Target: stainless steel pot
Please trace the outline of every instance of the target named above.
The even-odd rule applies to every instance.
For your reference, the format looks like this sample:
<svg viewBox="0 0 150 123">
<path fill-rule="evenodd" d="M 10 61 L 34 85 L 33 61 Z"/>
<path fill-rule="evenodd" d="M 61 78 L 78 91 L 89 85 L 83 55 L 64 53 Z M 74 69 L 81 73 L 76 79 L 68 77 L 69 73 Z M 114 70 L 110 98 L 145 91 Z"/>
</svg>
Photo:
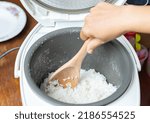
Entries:
<svg viewBox="0 0 150 123">
<path fill-rule="evenodd" d="M 79 37 L 80 28 L 76 27 L 71 27 L 73 28 L 65 28 L 54 31 L 49 33 L 42 37 L 34 43 L 28 51 L 26 56 L 25 57 L 24 67 L 25 71 L 25 76 L 30 87 L 41 99 L 53 105 L 77 105 L 75 104 L 64 103 L 47 96 L 43 91 L 39 88 L 44 79 L 47 78 L 48 74 L 49 73 L 54 71 L 74 56 L 80 48 L 82 46 L 83 42 Z M 115 40 L 101 46 L 96 49 L 92 55 L 87 55 L 82 65 L 83 70 L 84 69 L 89 69 L 93 68 L 97 71 L 103 74 L 104 74 L 107 79 L 108 82 L 113 84 L 114 85 L 118 88 L 116 92 L 115 92 L 110 96 L 100 101 L 92 103 L 86 104 L 77 104 L 80 105 L 106 105 L 114 101 L 124 94 L 129 85 L 132 80 L 133 72 L 133 63 L 129 54 L 126 48 L 125 48 L 116 40 Z"/>
</svg>

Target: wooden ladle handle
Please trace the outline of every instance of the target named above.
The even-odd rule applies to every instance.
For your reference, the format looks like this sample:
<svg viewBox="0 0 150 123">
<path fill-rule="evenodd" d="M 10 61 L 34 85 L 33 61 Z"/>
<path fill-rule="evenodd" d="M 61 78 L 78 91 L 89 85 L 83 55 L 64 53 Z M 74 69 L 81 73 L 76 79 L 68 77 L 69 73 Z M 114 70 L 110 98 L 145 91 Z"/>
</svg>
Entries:
<svg viewBox="0 0 150 123">
<path fill-rule="evenodd" d="M 81 66 L 83 60 L 87 54 L 87 47 L 91 39 L 89 39 L 85 41 L 81 48 L 75 56 L 73 57 L 71 61 L 72 63 L 73 64 L 77 66 L 77 65 L 80 66 Z"/>
</svg>

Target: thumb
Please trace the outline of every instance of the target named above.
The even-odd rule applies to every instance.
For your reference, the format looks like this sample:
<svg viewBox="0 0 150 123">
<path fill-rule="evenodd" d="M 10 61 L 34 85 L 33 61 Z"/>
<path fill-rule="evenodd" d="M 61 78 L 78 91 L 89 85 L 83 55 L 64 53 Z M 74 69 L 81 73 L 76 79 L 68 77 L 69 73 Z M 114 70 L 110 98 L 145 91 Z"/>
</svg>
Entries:
<svg viewBox="0 0 150 123">
<path fill-rule="evenodd" d="M 94 49 L 103 44 L 104 44 L 104 41 L 99 40 L 101 39 L 93 38 L 89 43 L 87 47 L 87 52 L 90 54 L 92 54 Z"/>
</svg>

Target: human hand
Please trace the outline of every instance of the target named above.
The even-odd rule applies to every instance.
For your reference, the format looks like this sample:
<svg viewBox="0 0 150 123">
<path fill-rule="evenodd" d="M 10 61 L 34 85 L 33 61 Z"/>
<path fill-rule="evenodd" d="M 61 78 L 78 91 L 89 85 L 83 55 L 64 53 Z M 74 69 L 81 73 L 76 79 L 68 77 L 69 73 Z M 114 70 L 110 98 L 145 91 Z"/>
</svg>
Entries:
<svg viewBox="0 0 150 123">
<path fill-rule="evenodd" d="M 85 17 L 85 22 L 83 27 L 80 33 L 80 36 L 82 40 L 86 40 L 89 38 L 91 38 L 92 39 L 87 48 L 88 53 L 92 53 L 93 50 L 100 45 L 109 41 L 116 38 L 117 37 L 123 34 L 127 31 L 126 27 L 128 26 L 127 19 L 130 19 L 125 17 L 127 17 L 127 14 L 125 10 L 126 10 L 124 6 L 116 6 L 111 4 L 105 3 L 104 2 L 98 4 L 93 8 L 90 10 L 90 14 Z"/>
</svg>

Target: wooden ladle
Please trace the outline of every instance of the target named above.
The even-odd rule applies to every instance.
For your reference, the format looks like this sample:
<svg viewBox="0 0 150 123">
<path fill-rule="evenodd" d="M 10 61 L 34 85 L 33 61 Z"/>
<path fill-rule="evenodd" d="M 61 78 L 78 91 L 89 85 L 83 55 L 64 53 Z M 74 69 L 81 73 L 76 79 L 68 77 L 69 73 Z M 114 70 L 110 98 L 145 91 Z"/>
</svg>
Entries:
<svg viewBox="0 0 150 123">
<path fill-rule="evenodd" d="M 84 59 L 87 53 L 87 46 L 89 42 L 92 39 L 88 39 L 88 41 L 87 39 L 81 48 L 75 56 L 70 60 L 58 69 L 53 73 L 49 80 L 49 83 L 54 80 L 58 80 L 59 83 L 65 88 L 68 86 L 66 85 L 72 86 L 70 87 L 75 88 L 77 85 L 80 79 L 80 71 L 83 59 Z"/>
</svg>

